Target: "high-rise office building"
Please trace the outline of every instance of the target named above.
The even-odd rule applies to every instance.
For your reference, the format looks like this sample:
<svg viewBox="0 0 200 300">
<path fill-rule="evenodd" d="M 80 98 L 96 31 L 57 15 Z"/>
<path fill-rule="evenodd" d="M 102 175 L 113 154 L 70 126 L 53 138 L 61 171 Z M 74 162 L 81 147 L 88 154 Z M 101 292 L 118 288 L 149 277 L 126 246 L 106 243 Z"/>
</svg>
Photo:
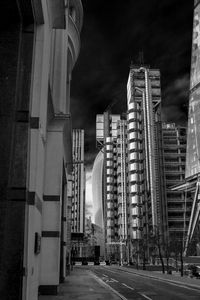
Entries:
<svg viewBox="0 0 200 300">
<path fill-rule="evenodd" d="M 165 205 L 164 175 L 163 170 L 162 139 L 161 114 L 161 98 L 160 75 L 159 70 L 151 69 L 144 67 L 131 66 L 127 86 L 127 104 L 128 108 L 127 117 L 127 128 L 128 132 L 127 136 L 128 144 L 128 182 L 129 190 L 130 234 L 131 246 L 133 246 L 135 241 L 137 243 L 140 239 L 149 238 L 150 235 L 159 231 L 163 238 L 166 239 L 167 227 L 167 223 Z"/>
<path fill-rule="evenodd" d="M 85 180 L 84 157 L 84 130 L 80 129 L 73 129 L 73 140 L 72 144 L 73 148 L 73 161 L 72 184 L 72 190 L 71 223 L 71 232 L 76 233 L 84 233 L 85 225 Z"/>
<path fill-rule="evenodd" d="M 189 224 L 186 238 L 185 242 L 184 253 L 185 257 L 188 253 L 188 248 L 191 243 L 193 238 L 195 234 L 195 229 L 199 226 L 200 210 L 200 184 L 199 180 L 200 164 L 200 137 L 199 133 L 200 119 L 200 25 L 200 0 L 194 0 L 194 11 L 193 28 L 192 51 L 191 61 L 190 84 L 189 113 L 188 116 L 187 144 L 186 157 L 186 161 L 185 182 L 178 186 L 172 189 L 175 190 L 184 190 L 186 194 L 190 192 L 193 200 Z"/>
<path fill-rule="evenodd" d="M 182 191 L 173 191 L 171 188 L 172 186 L 177 185 L 183 182 L 185 178 L 185 171 L 186 149 L 186 133 L 187 135 L 186 127 L 181 126 L 177 126 L 173 123 L 162 123 L 163 141 L 163 145 L 164 167 L 165 173 L 166 195 L 168 225 L 169 239 L 178 239 L 182 241 L 184 237 L 185 238 L 188 227 L 192 204 L 192 199 L 190 193 L 185 193 Z"/>
<path fill-rule="evenodd" d="M 163 236 L 167 234 L 167 224 L 165 198 L 163 165 L 162 144 L 162 135 L 160 106 L 161 102 L 160 87 L 160 74 L 159 70 L 155 70 L 131 66 L 127 87 L 127 112 L 125 116 L 115 115 L 111 115 L 108 111 L 101 115 L 97 115 L 97 141 L 104 154 L 103 191 L 102 199 L 106 241 L 107 245 L 107 249 L 112 255 L 112 248 L 119 244 L 124 244 L 126 249 L 127 255 L 132 259 L 136 252 L 140 240 L 148 237 L 153 231 L 158 230 L 162 232 Z"/>
</svg>

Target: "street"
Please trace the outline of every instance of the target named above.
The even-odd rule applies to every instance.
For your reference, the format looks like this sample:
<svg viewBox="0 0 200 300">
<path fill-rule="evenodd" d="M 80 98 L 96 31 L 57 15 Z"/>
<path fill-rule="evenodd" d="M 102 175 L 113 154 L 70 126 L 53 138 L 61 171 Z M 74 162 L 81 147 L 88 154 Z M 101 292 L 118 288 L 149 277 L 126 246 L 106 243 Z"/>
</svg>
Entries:
<svg viewBox="0 0 200 300">
<path fill-rule="evenodd" d="M 117 292 L 119 296 L 123 296 L 122 299 L 132 299 L 137 300 L 141 299 L 158 300 L 190 300 L 188 299 L 199 300 L 200 298 L 200 289 L 198 290 L 192 287 L 182 285 L 182 286 L 177 283 L 172 283 L 166 282 L 156 279 L 145 277 L 135 274 L 130 273 L 126 270 L 109 266 L 90 266 L 86 267 L 93 273 L 102 281 L 108 285 Z"/>
</svg>

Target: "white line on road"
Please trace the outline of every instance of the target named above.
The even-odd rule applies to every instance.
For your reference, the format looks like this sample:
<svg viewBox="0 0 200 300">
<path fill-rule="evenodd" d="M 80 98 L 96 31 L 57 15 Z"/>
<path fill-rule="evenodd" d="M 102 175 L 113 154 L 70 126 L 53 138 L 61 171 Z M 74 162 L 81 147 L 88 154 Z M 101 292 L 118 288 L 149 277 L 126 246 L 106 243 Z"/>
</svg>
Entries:
<svg viewBox="0 0 200 300">
<path fill-rule="evenodd" d="M 128 288 L 132 290 L 133 290 L 135 289 L 129 286 L 124 283 L 121 284 Z"/>
<path fill-rule="evenodd" d="M 112 278 L 111 278 L 114 282 L 118 282 L 118 281 Z"/>
<path fill-rule="evenodd" d="M 142 293 L 139 293 L 139 294 L 149 300 L 151 300 L 153 299 L 149 297 Z"/>
<path fill-rule="evenodd" d="M 122 295 L 109 285 L 107 284 L 96 275 L 93 273 L 90 274 L 100 283 L 105 286 L 112 291 L 117 295 L 123 300 L 129 300 L 127 298 Z"/>
<path fill-rule="evenodd" d="M 105 277 L 107 277 L 109 276 L 105 274 L 101 274 Z"/>
</svg>

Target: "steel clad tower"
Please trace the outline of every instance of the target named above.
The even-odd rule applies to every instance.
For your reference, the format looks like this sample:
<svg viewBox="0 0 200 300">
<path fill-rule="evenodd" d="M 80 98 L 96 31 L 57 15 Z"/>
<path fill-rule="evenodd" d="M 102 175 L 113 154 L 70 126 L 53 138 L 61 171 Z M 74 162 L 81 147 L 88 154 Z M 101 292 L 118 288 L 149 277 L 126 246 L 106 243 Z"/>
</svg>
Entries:
<svg viewBox="0 0 200 300">
<path fill-rule="evenodd" d="M 103 200 L 103 214 L 105 229 L 105 240 L 107 247 L 107 257 L 117 258 L 121 261 L 130 259 L 133 261 L 139 259 L 139 253 L 141 245 L 153 232 L 158 231 L 163 234 L 167 233 L 166 210 L 165 198 L 163 165 L 162 144 L 162 134 L 160 104 L 161 104 L 160 81 L 160 74 L 159 70 L 154 70 L 142 67 L 131 66 L 127 87 L 127 111 L 125 115 L 112 115 L 108 111 L 101 115 L 97 115 L 97 141 L 104 156 L 104 166 L 102 180 L 104 187 Z M 148 254 L 150 249 L 145 252 Z"/>
<path fill-rule="evenodd" d="M 128 171 L 129 193 L 130 231 L 130 238 L 133 256 L 139 246 L 139 240 L 144 241 L 144 237 L 148 239 L 149 235 L 158 231 L 166 238 L 167 232 L 167 227 L 166 212 L 163 208 L 165 204 L 164 176 L 163 171 L 162 139 L 161 116 L 161 101 L 160 78 L 160 74 L 159 70 L 150 69 L 146 67 L 131 66 L 127 86 L 127 101 L 128 111 L 127 116 L 128 122 L 127 126 L 128 130 L 128 160 L 129 164 Z"/>
</svg>

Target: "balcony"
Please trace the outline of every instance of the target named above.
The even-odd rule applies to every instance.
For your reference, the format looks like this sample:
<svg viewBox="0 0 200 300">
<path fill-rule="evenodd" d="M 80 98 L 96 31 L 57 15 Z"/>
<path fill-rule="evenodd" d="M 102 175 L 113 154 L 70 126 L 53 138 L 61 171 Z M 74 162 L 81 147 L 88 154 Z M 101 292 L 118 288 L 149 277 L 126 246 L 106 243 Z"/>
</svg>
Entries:
<svg viewBox="0 0 200 300">
<path fill-rule="evenodd" d="M 184 207 L 168 207 L 168 212 L 184 212 Z"/>
<path fill-rule="evenodd" d="M 185 170 L 180 170 L 180 168 L 176 169 L 175 168 L 173 165 L 171 169 L 169 168 L 165 168 L 165 171 L 166 175 L 170 174 L 174 173 L 172 174 L 179 175 L 185 175 Z"/>
<path fill-rule="evenodd" d="M 171 224 L 169 223 L 171 222 L 184 223 L 184 221 L 188 221 L 191 219 L 188 217 L 187 216 L 184 220 L 184 215 L 182 216 L 169 216 L 168 214 L 168 216 L 169 228 Z"/>
<path fill-rule="evenodd" d="M 184 203 L 185 201 L 185 199 L 184 198 L 180 198 L 178 197 L 174 198 L 170 197 L 172 198 L 168 197 L 167 198 L 167 202 L 169 203 L 170 202 L 175 203 L 179 202 L 180 203 Z"/>
</svg>

